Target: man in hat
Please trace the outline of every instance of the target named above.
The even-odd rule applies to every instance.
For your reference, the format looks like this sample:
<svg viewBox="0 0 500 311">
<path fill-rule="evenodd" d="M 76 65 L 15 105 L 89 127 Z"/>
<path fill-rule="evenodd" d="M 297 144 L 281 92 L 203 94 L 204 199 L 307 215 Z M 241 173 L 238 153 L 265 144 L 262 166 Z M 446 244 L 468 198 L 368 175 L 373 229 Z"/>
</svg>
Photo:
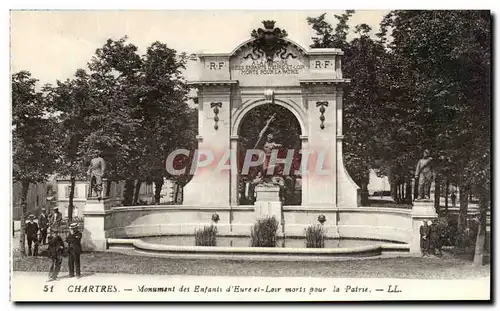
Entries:
<svg viewBox="0 0 500 311">
<path fill-rule="evenodd" d="M 26 235 L 28 246 L 28 256 L 38 256 L 38 225 L 34 222 L 35 216 L 31 214 L 28 218 L 26 226 Z M 34 244 L 34 249 L 32 254 L 32 252 L 32 244 Z"/>
<path fill-rule="evenodd" d="M 47 242 L 47 232 L 49 221 L 47 215 L 46 215 L 44 210 L 42 209 L 41 213 L 38 219 L 38 225 L 40 232 L 39 240 L 40 244 L 45 245 Z"/>
<path fill-rule="evenodd" d="M 80 275 L 80 262 L 81 246 L 81 242 L 82 234 L 78 230 L 78 223 L 72 223 L 69 228 L 70 232 L 65 241 L 68 243 L 68 257 L 69 277 L 75 277 L 75 269 L 76 271 L 76 275 L 79 279 Z"/>
<path fill-rule="evenodd" d="M 59 211 L 58 208 L 54 208 L 54 211 L 50 218 L 49 223 L 49 225 L 51 228 L 54 227 L 58 228 L 62 220 L 62 215 Z"/>
<path fill-rule="evenodd" d="M 49 257 L 52 261 L 49 272 L 49 280 L 47 281 L 52 281 L 56 280 L 61 267 L 63 253 L 64 247 L 64 243 L 62 239 L 59 235 L 57 229 L 50 228 L 50 234 L 48 240 L 48 253 Z"/>
<path fill-rule="evenodd" d="M 431 250 L 433 254 L 438 256 L 442 256 L 441 243 L 440 228 L 439 228 L 436 220 L 432 220 L 430 227 L 430 238 Z"/>
<path fill-rule="evenodd" d="M 427 220 L 423 220 L 423 225 L 420 226 L 420 244 L 422 255 L 422 256 L 429 255 L 430 237 L 429 238 L 430 231 L 430 227 Z"/>
</svg>

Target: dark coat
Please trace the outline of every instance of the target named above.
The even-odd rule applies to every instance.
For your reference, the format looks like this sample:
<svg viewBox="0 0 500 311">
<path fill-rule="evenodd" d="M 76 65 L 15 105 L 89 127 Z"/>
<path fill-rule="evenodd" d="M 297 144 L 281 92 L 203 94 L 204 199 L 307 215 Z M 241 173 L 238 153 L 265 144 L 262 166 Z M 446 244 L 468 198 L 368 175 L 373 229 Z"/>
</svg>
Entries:
<svg viewBox="0 0 500 311">
<path fill-rule="evenodd" d="M 420 228 L 420 236 L 422 237 L 426 236 L 425 237 L 429 238 L 430 230 L 430 226 L 421 225 Z"/>
<path fill-rule="evenodd" d="M 50 236 L 48 239 L 48 249 L 49 257 L 52 258 L 56 258 L 61 257 L 64 249 L 64 243 L 61 237 L 59 236 Z"/>
<path fill-rule="evenodd" d="M 437 224 L 432 224 L 430 227 L 430 241 L 433 247 L 437 247 L 439 248 L 441 244 L 440 230 Z"/>
<path fill-rule="evenodd" d="M 71 234 L 71 233 L 67 236 L 66 241 L 68 244 L 68 252 L 72 253 L 73 254 L 80 254 L 82 250 L 81 245 L 81 240 L 82 236 L 81 232 L 76 231 L 75 233 Z"/>
<path fill-rule="evenodd" d="M 38 231 L 38 225 L 35 223 L 27 223 L 26 226 L 26 236 L 29 238 L 34 238 L 36 239 Z"/>
<path fill-rule="evenodd" d="M 38 223 L 40 230 L 44 230 L 47 229 L 49 221 L 47 216 L 45 215 L 40 215 L 38 219 Z"/>
<path fill-rule="evenodd" d="M 50 217 L 49 223 L 50 221 L 51 225 L 59 225 L 62 220 L 62 214 L 59 212 L 54 212 Z"/>
</svg>

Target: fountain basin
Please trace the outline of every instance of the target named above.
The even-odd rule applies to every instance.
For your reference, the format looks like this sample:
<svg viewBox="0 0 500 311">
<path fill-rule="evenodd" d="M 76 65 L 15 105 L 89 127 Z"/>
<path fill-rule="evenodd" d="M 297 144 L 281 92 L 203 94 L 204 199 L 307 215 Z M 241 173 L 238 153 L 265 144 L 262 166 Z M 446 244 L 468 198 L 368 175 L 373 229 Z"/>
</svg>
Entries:
<svg viewBox="0 0 500 311">
<path fill-rule="evenodd" d="M 344 258 L 380 256 L 384 252 L 409 253 L 409 244 L 404 244 L 389 243 L 382 241 L 369 241 L 368 245 L 361 245 L 346 247 L 309 248 L 301 247 L 255 247 L 233 246 L 217 246 L 213 247 L 207 246 L 175 245 L 148 242 L 147 239 L 117 239 L 107 238 L 108 249 L 116 251 L 127 249 L 131 249 L 138 253 L 164 257 L 196 258 L 222 259 L 249 260 L 323 260 Z"/>
</svg>

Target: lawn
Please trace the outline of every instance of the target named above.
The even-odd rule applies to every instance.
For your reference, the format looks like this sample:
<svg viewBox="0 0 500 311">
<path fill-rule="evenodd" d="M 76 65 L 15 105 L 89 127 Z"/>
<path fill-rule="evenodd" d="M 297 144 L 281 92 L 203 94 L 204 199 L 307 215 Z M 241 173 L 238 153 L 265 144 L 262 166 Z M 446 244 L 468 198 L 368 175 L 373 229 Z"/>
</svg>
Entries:
<svg viewBox="0 0 500 311">
<path fill-rule="evenodd" d="M 470 260 L 459 258 L 447 253 L 443 258 L 429 257 L 405 257 L 343 260 L 339 261 L 317 262 L 237 261 L 230 260 L 174 259 L 129 255 L 110 252 L 91 252 L 82 254 L 82 272 L 103 273 L 179 275 L 187 274 L 192 275 L 225 276 L 267 276 L 312 277 L 371 278 L 402 278 L 447 279 L 483 277 L 490 275 L 490 264 L 478 268 L 472 266 Z M 18 271 L 29 271 L 46 272 L 50 264 L 50 260 L 45 257 L 30 257 L 22 258 L 16 251 L 13 261 L 13 270 Z M 63 260 L 62 272 L 67 274 L 67 256 Z"/>
</svg>

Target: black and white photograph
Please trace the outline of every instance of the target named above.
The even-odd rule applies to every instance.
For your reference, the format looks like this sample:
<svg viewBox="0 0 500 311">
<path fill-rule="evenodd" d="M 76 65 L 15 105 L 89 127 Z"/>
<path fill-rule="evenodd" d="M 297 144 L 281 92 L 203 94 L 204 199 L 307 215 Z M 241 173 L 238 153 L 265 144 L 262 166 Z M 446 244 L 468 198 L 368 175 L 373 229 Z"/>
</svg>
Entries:
<svg viewBox="0 0 500 311">
<path fill-rule="evenodd" d="M 239 302 L 452 301 L 463 300 L 491 302 L 492 229 L 492 12 L 488 10 L 331 10 L 303 10 L 10 10 L 10 150 L 10 250 L 10 299 L 14 302 Z"/>
</svg>

